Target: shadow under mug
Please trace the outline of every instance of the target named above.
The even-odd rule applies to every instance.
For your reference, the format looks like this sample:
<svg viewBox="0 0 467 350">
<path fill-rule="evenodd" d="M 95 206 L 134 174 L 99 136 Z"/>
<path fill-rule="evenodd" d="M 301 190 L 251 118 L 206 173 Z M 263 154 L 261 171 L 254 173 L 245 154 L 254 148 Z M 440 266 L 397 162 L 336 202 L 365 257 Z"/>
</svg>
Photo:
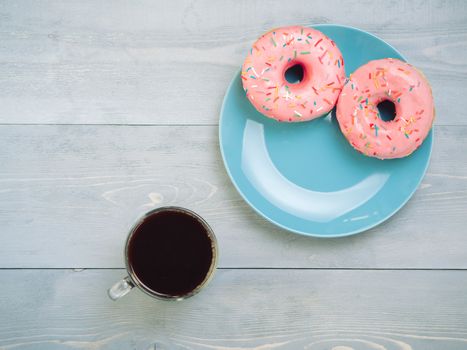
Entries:
<svg viewBox="0 0 467 350">
<path fill-rule="evenodd" d="M 185 208 L 172 206 L 158 208 L 148 212 L 139 219 L 130 231 L 126 241 L 124 252 L 126 268 L 128 275 L 124 278 L 112 286 L 108 291 L 109 297 L 113 300 L 119 299 L 131 291 L 135 286 L 153 298 L 167 300 L 183 300 L 199 292 L 211 280 L 217 265 L 218 254 L 217 241 L 213 231 L 204 219 L 193 211 Z M 139 276 L 135 270 L 129 254 L 138 254 L 138 252 L 130 252 L 133 240 L 150 220 L 162 215 L 173 215 L 172 221 L 175 226 L 181 221 L 180 219 L 184 217 L 185 221 L 190 219 L 194 225 L 200 225 L 203 230 L 198 230 L 197 234 L 205 234 L 211 249 L 211 260 L 205 276 L 197 285 L 182 293 L 177 293 L 171 294 L 158 291 L 145 284 L 143 276 Z M 157 220 L 154 220 L 152 229 L 158 230 Z M 182 240 L 176 243 L 182 245 L 187 243 Z M 166 234 L 163 232 L 150 232 L 153 234 Z M 184 234 L 190 234 L 190 232 L 184 232 Z M 157 242 L 155 238 L 152 243 Z M 162 226 L 159 230 L 163 230 Z"/>
</svg>

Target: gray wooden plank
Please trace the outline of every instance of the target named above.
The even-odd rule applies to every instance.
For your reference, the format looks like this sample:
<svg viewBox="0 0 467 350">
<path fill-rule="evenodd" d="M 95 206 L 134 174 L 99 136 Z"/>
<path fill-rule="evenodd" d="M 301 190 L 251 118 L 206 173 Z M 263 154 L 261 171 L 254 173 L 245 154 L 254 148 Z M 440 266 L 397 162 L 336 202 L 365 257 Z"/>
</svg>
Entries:
<svg viewBox="0 0 467 350">
<path fill-rule="evenodd" d="M 144 1 L 136 4 L 130 0 L 116 2 L 72 0 L 65 5 L 59 0 L 37 1 L 23 0 L 19 1 L 1 1 L 0 6 L 0 123 L 37 123 L 210 124 L 217 123 L 223 94 L 235 71 L 239 68 L 250 45 L 257 36 L 273 27 L 291 24 L 338 23 L 358 27 L 378 35 L 399 49 L 414 64 L 424 71 L 433 85 L 438 115 L 436 122 L 441 125 L 467 125 L 462 100 L 467 92 L 465 82 L 467 75 L 467 4 L 463 1 L 364 1 L 316 0 L 312 5 L 299 0 L 283 1 L 244 1 L 221 2 L 180 0 L 167 2 Z"/>
<path fill-rule="evenodd" d="M 199 294 L 182 302 L 155 301 L 137 290 L 115 303 L 106 297 L 106 288 L 124 275 L 124 270 L 87 270 L 83 271 L 59 270 L 1 270 L 0 277 L 5 282 L 0 293 L 0 349 L 158 349 L 255 349 L 364 350 L 368 349 L 391 350 L 458 350 L 467 348 L 467 305 L 464 300 L 467 286 L 467 271 L 374 271 L 272 270 L 219 270 L 209 286 Z"/>
<path fill-rule="evenodd" d="M 219 239 L 221 267 L 327 267 L 400 268 L 467 268 L 467 233 L 466 228 L 467 196 L 466 127 L 437 127 L 432 162 L 420 189 L 404 208 L 387 222 L 365 233 L 353 237 L 338 239 L 313 239 L 289 233 L 270 224 L 248 207 L 234 189 L 224 169 L 218 148 L 217 126 L 155 126 L 151 127 L 62 125 L 58 126 L 22 126 L 0 126 L 0 267 L 123 267 L 122 249 L 127 231 L 138 215 L 152 208 L 163 205 L 179 205 L 189 207 L 200 213 L 213 227 Z"/>
</svg>

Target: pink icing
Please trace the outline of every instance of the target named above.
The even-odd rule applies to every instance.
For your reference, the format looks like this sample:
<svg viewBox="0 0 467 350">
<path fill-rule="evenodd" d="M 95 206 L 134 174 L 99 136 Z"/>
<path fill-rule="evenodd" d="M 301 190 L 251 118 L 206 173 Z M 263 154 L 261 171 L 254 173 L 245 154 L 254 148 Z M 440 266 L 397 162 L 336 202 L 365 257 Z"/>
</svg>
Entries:
<svg viewBox="0 0 467 350">
<path fill-rule="evenodd" d="M 249 100 L 259 112 L 278 121 L 297 122 L 310 120 L 329 113 L 334 106 L 345 81 L 344 62 L 340 51 L 333 41 L 317 30 L 306 27 L 296 26 L 276 28 L 261 36 L 254 44 L 243 65 L 241 76 L 244 89 Z M 288 83 L 284 76 L 286 69 L 300 63 L 304 72 L 303 80 L 296 84 Z"/>
<path fill-rule="evenodd" d="M 384 159 L 405 157 L 419 147 L 428 134 L 434 119 L 434 104 L 431 89 L 425 77 L 415 68 L 409 64 L 396 59 L 389 59 L 374 60 L 357 69 L 350 77 L 343 89 L 337 105 L 337 118 L 342 132 L 354 148 L 368 156 Z M 394 120 L 388 121 L 380 120 L 377 105 L 384 100 L 389 100 L 395 104 L 396 114 Z"/>
</svg>

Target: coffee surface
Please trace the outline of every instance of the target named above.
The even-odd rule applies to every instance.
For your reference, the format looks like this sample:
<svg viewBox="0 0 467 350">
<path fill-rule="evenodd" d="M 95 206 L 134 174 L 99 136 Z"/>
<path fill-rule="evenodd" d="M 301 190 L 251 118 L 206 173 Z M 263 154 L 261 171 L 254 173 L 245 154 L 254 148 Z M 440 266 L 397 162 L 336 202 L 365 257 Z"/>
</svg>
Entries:
<svg viewBox="0 0 467 350">
<path fill-rule="evenodd" d="M 135 230 L 128 244 L 128 259 L 130 267 L 141 283 L 157 293 L 169 296 L 182 296 L 191 292 L 205 280 L 213 260 L 213 251 L 212 242 L 204 225 L 196 218 L 187 213 L 174 210 L 168 210 L 153 213 L 142 221 Z"/>
</svg>

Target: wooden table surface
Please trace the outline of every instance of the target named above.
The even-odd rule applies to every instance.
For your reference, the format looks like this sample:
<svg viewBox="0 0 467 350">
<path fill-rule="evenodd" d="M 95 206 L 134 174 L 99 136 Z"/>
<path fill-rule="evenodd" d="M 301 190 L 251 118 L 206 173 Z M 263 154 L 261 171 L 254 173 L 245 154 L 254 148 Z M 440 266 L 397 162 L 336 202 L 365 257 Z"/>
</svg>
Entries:
<svg viewBox="0 0 467 350">
<path fill-rule="evenodd" d="M 264 349 L 394 350 L 467 349 L 467 117 L 465 105 L 467 90 L 467 1 L 224 1 L 166 1 L 8 0 L 0 2 L 0 279 L 0 349 Z M 385 223 L 363 234 L 341 239 L 312 239 L 283 231 L 261 218 L 237 195 L 222 165 L 217 135 L 219 112 L 224 92 L 254 39 L 272 27 L 293 24 L 309 25 L 319 23 L 340 23 L 370 31 L 390 43 L 425 72 L 433 87 L 437 111 L 431 165 L 419 189 L 406 206 Z M 122 250 L 128 228 L 139 214 L 162 205 L 182 205 L 197 211 L 211 224 L 218 238 L 220 253 L 219 267 L 211 284 L 197 296 L 179 303 L 154 301 L 138 290 L 117 302 L 109 301 L 105 289 L 125 275 Z"/>
</svg>

